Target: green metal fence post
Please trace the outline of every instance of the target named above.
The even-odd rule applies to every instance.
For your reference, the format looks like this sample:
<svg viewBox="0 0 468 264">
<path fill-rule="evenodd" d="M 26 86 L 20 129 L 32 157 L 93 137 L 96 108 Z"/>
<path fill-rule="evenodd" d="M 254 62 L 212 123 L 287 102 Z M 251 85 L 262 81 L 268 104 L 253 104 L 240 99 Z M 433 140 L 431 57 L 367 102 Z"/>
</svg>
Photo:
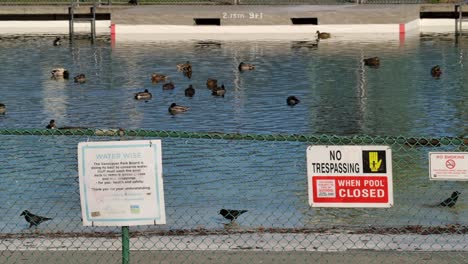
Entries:
<svg viewBox="0 0 468 264">
<path fill-rule="evenodd" d="M 129 243 L 129 227 L 127 226 L 123 226 L 122 229 L 122 263 L 125 264 L 129 264 L 129 256 L 130 252 Z"/>
</svg>

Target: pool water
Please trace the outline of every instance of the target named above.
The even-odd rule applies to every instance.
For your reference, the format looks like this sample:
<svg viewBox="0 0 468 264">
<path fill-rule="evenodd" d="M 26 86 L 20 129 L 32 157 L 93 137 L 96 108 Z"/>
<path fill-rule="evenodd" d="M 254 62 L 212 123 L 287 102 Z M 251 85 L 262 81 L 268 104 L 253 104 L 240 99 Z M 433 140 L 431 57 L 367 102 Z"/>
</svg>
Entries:
<svg viewBox="0 0 468 264">
<path fill-rule="evenodd" d="M 332 135 L 348 136 L 359 135 L 383 136 L 454 137 L 466 136 L 468 124 L 466 71 L 468 40 L 456 40 L 450 34 L 408 37 L 405 42 L 372 40 L 354 41 L 339 40 L 269 41 L 142 41 L 112 43 L 107 39 L 100 39 L 94 45 L 84 39 L 53 47 L 54 36 L 5 36 L 0 39 L 0 103 L 7 105 L 7 113 L 0 116 L 0 129 L 45 128 L 50 119 L 55 119 L 58 127 L 64 126 L 232 133 Z M 388 209 L 313 209 L 308 206 L 305 155 L 307 144 L 299 142 L 264 142 L 165 138 L 163 142 L 163 159 L 168 228 L 220 227 L 224 221 L 217 213 L 222 206 L 250 210 L 240 219 L 241 225 L 287 227 L 379 225 L 395 226 L 416 224 L 437 225 L 468 222 L 467 203 L 461 198 L 456 208 L 436 208 L 432 206 L 456 189 L 463 191 L 466 184 L 462 182 L 428 182 L 426 152 L 442 149 L 394 146 L 394 175 L 395 207 Z M 18 214 L 25 209 L 55 217 L 46 227 L 67 231 L 81 230 L 76 161 L 76 147 L 79 141 L 107 139 L 90 137 L 3 136 L 0 148 L 2 200 L 7 201 L 1 206 L 4 213 L 0 218 L 5 227 L 2 232 L 16 232 L 26 228 Z M 81 73 L 86 74 L 86 82 L 82 84 L 69 80 L 51 78 L 52 68 L 65 67 L 72 77 Z M 205 84 L 208 78 L 217 79 L 227 90 L 224 97 L 214 97 Z M 176 87 L 172 90 L 162 90 L 162 83 L 151 83 L 151 73 L 167 74 Z M 167 108 L 173 102 L 191 108 L 185 114 L 171 115 Z M 190 79 L 177 70 L 176 64 L 191 62 L 193 73 Z M 377 68 L 366 67 L 362 59 L 379 56 L 382 64 Z M 148 101 L 134 100 L 134 94 L 146 89 L 153 94 Z M 241 61 L 256 65 L 253 71 L 239 72 L 237 67 Z M 430 68 L 439 64 L 444 72 L 437 80 L 430 75 Z M 292 95 L 299 97 L 300 103 L 293 107 L 286 105 L 286 98 Z M 196 91 L 193 98 L 184 96 L 184 91 L 192 83 Z M 445 150 L 458 151 L 454 146 Z"/>
</svg>

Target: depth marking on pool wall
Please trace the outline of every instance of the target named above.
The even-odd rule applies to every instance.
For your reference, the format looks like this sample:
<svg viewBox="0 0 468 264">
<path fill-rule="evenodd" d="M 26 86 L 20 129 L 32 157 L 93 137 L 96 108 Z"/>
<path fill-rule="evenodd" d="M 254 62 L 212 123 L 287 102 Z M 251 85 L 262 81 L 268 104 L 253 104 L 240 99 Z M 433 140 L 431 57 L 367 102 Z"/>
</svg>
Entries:
<svg viewBox="0 0 468 264">
<path fill-rule="evenodd" d="M 226 12 L 222 12 L 222 19 L 250 19 L 259 20 L 263 19 L 263 13 L 261 12 L 256 12 L 238 13 Z"/>
</svg>

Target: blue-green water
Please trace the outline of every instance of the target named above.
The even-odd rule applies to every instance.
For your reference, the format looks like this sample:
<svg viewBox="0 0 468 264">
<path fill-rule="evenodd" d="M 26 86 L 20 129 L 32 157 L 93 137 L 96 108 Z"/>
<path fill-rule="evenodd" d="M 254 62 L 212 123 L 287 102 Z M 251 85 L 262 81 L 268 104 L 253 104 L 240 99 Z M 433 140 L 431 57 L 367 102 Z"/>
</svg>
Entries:
<svg viewBox="0 0 468 264">
<path fill-rule="evenodd" d="M 468 45 L 443 36 L 408 38 L 403 44 L 398 41 L 322 41 L 314 48 L 295 41 L 220 42 L 216 45 L 200 45 L 197 41 L 117 43 L 114 47 L 105 39 L 93 45 L 87 41 L 77 41 L 72 45 L 52 46 L 52 37 L 21 37 L 0 39 L 0 102 L 7 106 L 7 115 L 0 115 L 0 128 L 44 128 L 51 118 L 60 126 L 190 131 L 270 134 L 300 134 L 406 136 L 466 136 L 468 119 L 467 108 L 468 88 L 464 81 L 468 77 L 465 68 Z M 429 182 L 427 168 L 427 151 L 441 151 L 441 148 L 413 148 L 397 145 L 393 146 L 395 205 L 392 209 L 311 209 L 307 203 L 307 183 L 305 157 L 307 143 L 176 139 L 164 138 L 163 143 L 163 168 L 168 223 L 164 228 L 220 228 L 225 221 L 216 213 L 223 207 L 250 210 L 238 220 L 243 226 L 308 227 L 339 225 L 351 226 L 376 225 L 438 225 L 468 222 L 465 182 Z M 43 228 L 56 230 L 73 231 L 81 230 L 76 158 L 76 145 L 82 140 L 105 140 L 101 138 L 73 137 L 3 136 L 0 148 L 1 215 L 2 232 L 16 232 L 28 227 L 19 214 L 25 209 L 55 218 Z M 51 69 L 64 66 L 73 76 L 83 72 L 87 78 L 86 84 L 77 84 L 70 80 L 51 80 Z M 149 78 L 153 72 L 167 74 L 177 87 L 171 91 L 163 91 L 161 83 L 153 84 Z M 207 78 L 214 78 L 227 87 L 226 97 L 214 97 L 205 85 Z M 456 189 L 463 194 L 455 208 L 432 207 Z M 168 113 L 167 108 L 173 102 L 191 107 L 188 112 L 175 116 Z M 190 61 L 193 68 L 192 78 L 188 79 L 177 71 L 176 64 Z M 381 57 L 381 66 L 376 69 L 363 66 L 362 59 L 373 56 Z M 133 94 L 148 88 L 154 97 L 147 102 L 134 100 Z M 239 73 L 236 66 L 242 61 L 257 65 L 255 71 Z M 441 79 L 430 77 L 430 68 L 437 63 L 443 68 Z M 302 102 L 294 107 L 286 106 L 286 97 L 296 95 Z M 184 97 L 184 90 L 191 83 L 197 90 L 193 98 Z M 442 150 L 460 151 L 455 145 Z"/>
</svg>

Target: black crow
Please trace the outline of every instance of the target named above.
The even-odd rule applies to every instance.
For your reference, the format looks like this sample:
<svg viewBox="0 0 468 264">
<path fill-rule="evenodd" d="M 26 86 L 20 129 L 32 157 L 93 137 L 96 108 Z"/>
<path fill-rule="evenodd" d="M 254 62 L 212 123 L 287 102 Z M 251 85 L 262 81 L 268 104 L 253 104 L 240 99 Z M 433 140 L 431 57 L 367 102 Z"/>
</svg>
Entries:
<svg viewBox="0 0 468 264">
<path fill-rule="evenodd" d="M 20 217 L 24 215 L 26 221 L 30 223 L 29 229 L 30 228 L 33 226 L 37 226 L 36 227 L 41 223 L 48 220 L 50 220 L 53 218 L 49 218 L 32 214 L 32 213 L 27 210 L 25 210 L 21 213 Z"/>
<path fill-rule="evenodd" d="M 221 209 L 219 212 L 223 217 L 229 220 L 234 221 L 239 216 L 244 213 L 248 211 L 249 210 L 237 210 L 225 209 Z"/>
<path fill-rule="evenodd" d="M 453 207 L 458 199 L 458 198 L 461 193 L 457 191 L 455 191 L 450 195 L 452 196 L 448 198 L 439 204 L 440 206 L 444 206 Z"/>
</svg>

